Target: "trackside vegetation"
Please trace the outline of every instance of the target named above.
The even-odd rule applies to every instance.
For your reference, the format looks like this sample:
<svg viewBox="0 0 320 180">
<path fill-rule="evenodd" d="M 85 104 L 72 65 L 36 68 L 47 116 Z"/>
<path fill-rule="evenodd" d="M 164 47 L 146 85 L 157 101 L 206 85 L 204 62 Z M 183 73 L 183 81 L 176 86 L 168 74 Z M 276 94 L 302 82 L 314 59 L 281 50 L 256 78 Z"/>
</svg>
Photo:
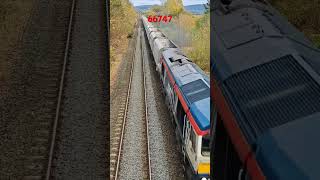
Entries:
<svg viewBox="0 0 320 180">
<path fill-rule="evenodd" d="M 210 17 L 209 12 L 202 15 L 195 15 L 185 11 L 183 7 L 182 0 L 168 0 L 161 6 L 153 6 L 150 10 L 145 13 L 146 16 L 163 15 L 169 15 L 173 16 L 171 23 L 155 23 L 154 25 L 158 26 L 167 36 L 179 46 L 188 57 L 202 69 L 209 74 L 210 60 Z"/>
<path fill-rule="evenodd" d="M 134 26 L 136 22 L 137 18 L 137 13 L 134 8 L 132 4 L 127 0 L 110 0 L 110 54 L 111 76 L 111 82 L 119 64 L 123 56 L 127 50 L 129 40 L 132 36 L 134 31 Z"/>
</svg>

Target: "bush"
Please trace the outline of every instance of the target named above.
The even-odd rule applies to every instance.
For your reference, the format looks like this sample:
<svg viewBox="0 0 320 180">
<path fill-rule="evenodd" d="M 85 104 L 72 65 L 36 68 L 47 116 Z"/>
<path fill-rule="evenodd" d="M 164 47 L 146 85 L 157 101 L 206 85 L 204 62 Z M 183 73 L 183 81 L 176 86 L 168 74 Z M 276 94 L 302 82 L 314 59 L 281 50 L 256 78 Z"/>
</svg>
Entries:
<svg viewBox="0 0 320 180">
<path fill-rule="evenodd" d="M 182 12 L 183 12 L 183 5 L 182 0 L 167 0 L 165 4 L 165 9 L 167 12 L 169 14 L 173 16 L 177 16 L 178 15 Z"/>
<path fill-rule="evenodd" d="M 126 50 L 128 43 L 128 38 L 131 38 L 133 34 L 135 21 L 136 23 L 137 14 L 134 8 L 131 3 L 127 0 L 111 0 L 110 3 L 110 58 L 111 62 L 113 62 L 119 60 L 116 56 L 118 54 L 124 54 Z"/>
</svg>

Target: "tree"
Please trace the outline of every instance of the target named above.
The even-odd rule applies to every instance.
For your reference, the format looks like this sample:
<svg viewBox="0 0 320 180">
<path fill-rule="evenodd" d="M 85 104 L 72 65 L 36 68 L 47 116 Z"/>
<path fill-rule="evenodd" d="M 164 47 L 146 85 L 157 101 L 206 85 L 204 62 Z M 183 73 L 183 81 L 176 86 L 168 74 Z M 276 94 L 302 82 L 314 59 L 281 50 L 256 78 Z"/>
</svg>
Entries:
<svg viewBox="0 0 320 180">
<path fill-rule="evenodd" d="M 175 16 L 179 15 L 183 10 L 183 5 L 182 0 L 167 0 L 165 4 L 164 3 L 165 8 L 170 15 Z"/>
</svg>

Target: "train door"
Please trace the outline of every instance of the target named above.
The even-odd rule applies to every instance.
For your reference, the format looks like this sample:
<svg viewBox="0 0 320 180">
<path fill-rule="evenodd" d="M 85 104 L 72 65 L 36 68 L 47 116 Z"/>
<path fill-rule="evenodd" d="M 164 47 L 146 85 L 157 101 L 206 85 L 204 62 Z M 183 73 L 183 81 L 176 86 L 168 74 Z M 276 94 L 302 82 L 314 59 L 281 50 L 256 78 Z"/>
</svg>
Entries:
<svg viewBox="0 0 320 180">
<path fill-rule="evenodd" d="M 197 136 L 194 131 L 186 115 L 185 114 L 184 121 L 184 131 L 183 129 L 184 145 L 185 149 L 184 150 L 186 154 L 185 156 L 187 156 L 189 160 L 192 167 L 194 167 L 191 169 L 195 169 L 196 161 L 196 152 Z"/>
<path fill-rule="evenodd" d="M 176 121 L 177 123 L 176 130 L 177 135 L 179 135 L 179 138 L 180 136 L 182 141 L 184 139 L 183 135 L 184 123 L 184 119 L 186 114 L 182 106 L 180 101 L 178 101 L 177 104 Z"/>
<path fill-rule="evenodd" d="M 171 83 L 169 82 L 169 78 L 167 74 L 169 72 L 165 72 L 167 73 L 164 73 L 164 86 L 166 97 L 166 103 L 170 110 L 173 112 L 173 102 L 174 100 L 173 97 L 174 99 L 173 95 L 174 97 L 173 92 L 173 87 Z"/>
<path fill-rule="evenodd" d="M 167 74 L 166 68 L 165 70 L 164 68 L 163 77 L 163 88 L 166 94 L 167 94 L 166 88 L 167 88 L 169 81 Z"/>
<path fill-rule="evenodd" d="M 233 179 L 242 179 L 242 174 L 246 174 L 242 170 L 242 164 L 240 158 L 239 158 L 235 148 L 227 131 L 219 114 L 220 113 L 216 113 L 215 120 L 216 121 L 213 125 L 213 131 L 214 131 L 212 148 L 211 151 L 211 161 L 212 161 L 214 165 L 212 168 L 211 174 L 215 174 L 214 175 L 216 179 L 226 180 Z M 240 174 L 240 178 L 239 178 L 239 174 Z M 218 162 L 220 163 L 215 163 Z"/>
</svg>

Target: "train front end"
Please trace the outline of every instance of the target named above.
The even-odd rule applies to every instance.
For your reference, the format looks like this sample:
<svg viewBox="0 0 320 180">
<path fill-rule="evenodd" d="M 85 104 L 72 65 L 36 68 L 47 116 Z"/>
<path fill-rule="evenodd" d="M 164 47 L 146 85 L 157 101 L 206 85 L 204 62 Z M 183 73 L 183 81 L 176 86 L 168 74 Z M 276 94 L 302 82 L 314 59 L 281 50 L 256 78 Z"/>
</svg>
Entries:
<svg viewBox="0 0 320 180">
<path fill-rule="evenodd" d="M 191 116 L 189 118 L 190 123 L 192 127 L 190 128 L 190 132 L 186 132 L 187 136 L 185 138 L 186 143 L 185 144 L 185 151 L 187 155 L 190 165 L 192 169 L 192 174 L 193 174 L 191 179 L 198 180 L 206 180 L 210 179 L 210 133 L 209 135 L 210 129 L 210 97 L 197 101 L 191 104 L 190 108 L 190 112 Z M 197 91 L 201 92 L 200 90 Z"/>
</svg>

